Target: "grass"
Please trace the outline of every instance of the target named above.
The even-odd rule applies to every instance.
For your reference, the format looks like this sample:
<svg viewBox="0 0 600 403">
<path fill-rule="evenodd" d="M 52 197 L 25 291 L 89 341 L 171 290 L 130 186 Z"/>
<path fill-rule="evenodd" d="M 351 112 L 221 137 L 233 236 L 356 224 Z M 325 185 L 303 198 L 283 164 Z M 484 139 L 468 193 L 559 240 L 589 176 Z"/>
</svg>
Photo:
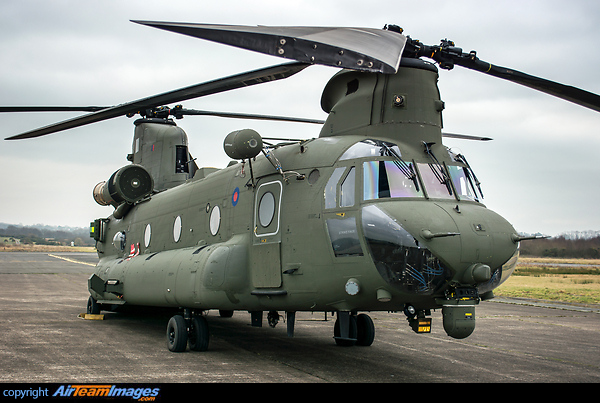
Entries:
<svg viewBox="0 0 600 403">
<path fill-rule="evenodd" d="M 585 305 L 600 304 L 600 259 L 575 259 L 543 258 L 524 257 L 520 258 L 514 273 L 507 281 L 494 291 L 494 295 L 506 297 L 528 298 L 572 303 Z M 564 265 L 581 265 L 579 266 L 562 266 Z"/>
</svg>

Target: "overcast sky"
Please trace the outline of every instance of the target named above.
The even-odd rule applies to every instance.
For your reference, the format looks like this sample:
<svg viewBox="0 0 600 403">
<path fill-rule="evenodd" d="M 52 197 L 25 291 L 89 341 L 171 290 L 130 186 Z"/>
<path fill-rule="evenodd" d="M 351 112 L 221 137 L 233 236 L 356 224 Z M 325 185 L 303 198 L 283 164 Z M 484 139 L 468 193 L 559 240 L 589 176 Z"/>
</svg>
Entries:
<svg viewBox="0 0 600 403">
<path fill-rule="evenodd" d="M 482 60 L 599 93 L 600 2 L 587 0 L 499 1 L 394 1 L 316 0 L 289 2 L 258 0 L 249 1 L 51 0 L 1 0 L 0 13 L 0 105 L 114 105 L 201 82 L 284 62 L 280 59 L 130 23 L 132 19 L 225 24 L 343 26 L 380 28 L 389 23 L 403 26 L 407 35 L 432 45 L 447 37 L 466 51 L 474 49 Z M 555 234 L 575 230 L 600 230 L 600 114 L 524 87 L 458 67 L 451 71 L 440 71 L 440 91 L 445 104 L 444 131 L 493 137 L 493 142 L 447 140 L 446 145 L 460 150 L 466 156 L 482 184 L 486 206 L 508 219 L 518 231 Z M 124 157 L 130 152 L 134 120 L 123 117 L 30 140 L 0 142 L 0 222 L 29 225 L 36 223 L 85 227 L 92 219 L 109 216 L 113 208 L 97 206 L 91 195 L 94 186 L 128 163 Z M 189 101 L 183 105 L 188 108 L 326 118 L 320 107 L 321 90 L 337 69 L 315 65 L 289 79 Z M 187 117 L 177 122 L 189 135 L 191 152 L 200 166 L 224 167 L 229 162 L 222 148 L 222 140 L 230 131 L 251 127 L 266 137 L 316 137 L 320 127 L 306 124 L 261 122 L 206 117 Z M 66 113 L 0 114 L 0 137 L 3 138 L 78 115 Z"/>
</svg>

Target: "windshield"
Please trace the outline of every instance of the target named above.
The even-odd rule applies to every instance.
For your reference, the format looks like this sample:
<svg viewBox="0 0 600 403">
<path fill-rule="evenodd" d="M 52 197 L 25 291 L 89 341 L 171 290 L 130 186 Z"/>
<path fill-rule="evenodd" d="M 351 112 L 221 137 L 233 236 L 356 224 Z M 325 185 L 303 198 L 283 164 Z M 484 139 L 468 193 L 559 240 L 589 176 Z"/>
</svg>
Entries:
<svg viewBox="0 0 600 403">
<path fill-rule="evenodd" d="M 397 197 L 423 197 L 423 193 L 418 187 L 418 181 L 407 176 L 395 161 L 368 161 L 363 163 L 363 170 L 364 192 L 363 196 L 364 200 L 370 200 L 382 198 Z M 413 164 L 409 164 L 410 169 L 413 169 Z"/>
<path fill-rule="evenodd" d="M 443 172 L 444 167 L 428 163 L 418 163 L 417 165 L 426 191 L 429 198 L 441 198 L 452 199 L 455 198 L 450 185 L 448 182 L 439 172 Z"/>
<path fill-rule="evenodd" d="M 474 201 L 478 201 L 483 198 L 479 182 L 463 156 L 449 151 L 451 159 L 461 165 L 449 165 L 445 162 L 440 162 L 433 153 L 430 146 L 434 143 L 426 144 L 426 153 L 430 158 L 431 162 L 425 163 L 403 159 L 400 148 L 395 144 L 379 140 L 367 139 L 354 144 L 342 154 L 339 161 L 368 158 L 372 161 L 362 161 L 363 173 L 363 200 L 367 201 L 372 200 L 390 198 L 419 198 L 424 197 L 436 199 L 454 199 Z M 337 168 L 326 188 L 332 193 L 344 173 L 344 168 Z M 326 208 L 336 207 L 334 197 L 328 197 L 326 192 Z M 354 205 L 354 200 L 341 201 L 341 207 Z M 348 172 L 354 184 L 354 174 L 357 180 L 360 173 Z M 349 187 L 345 193 L 350 197 L 354 189 Z"/>
<path fill-rule="evenodd" d="M 471 200 L 475 201 L 478 200 L 476 195 L 471 177 L 466 169 L 460 166 L 448 166 L 448 168 L 454 187 L 456 190 L 457 194 L 461 200 Z"/>
</svg>

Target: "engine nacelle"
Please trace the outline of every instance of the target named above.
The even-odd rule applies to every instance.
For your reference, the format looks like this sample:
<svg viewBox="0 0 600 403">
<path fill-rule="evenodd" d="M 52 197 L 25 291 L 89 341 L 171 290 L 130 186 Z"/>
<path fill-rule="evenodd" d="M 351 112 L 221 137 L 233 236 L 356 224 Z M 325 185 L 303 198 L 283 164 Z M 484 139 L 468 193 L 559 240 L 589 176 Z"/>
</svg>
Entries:
<svg viewBox="0 0 600 403">
<path fill-rule="evenodd" d="M 255 131 L 251 129 L 244 129 L 232 132 L 226 136 L 223 146 L 226 153 L 231 159 L 247 159 L 255 157 L 260 153 L 263 147 L 262 137 Z"/>
<path fill-rule="evenodd" d="M 143 167 L 139 165 L 133 164 L 124 167 L 113 173 L 109 180 L 98 183 L 93 190 L 93 196 L 96 202 L 101 205 L 113 205 L 115 208 L 124 202 L 133 203 L 142 199 L 147 196 L 153 191 L 154 183 L 150 173 Z"/>
</svg>

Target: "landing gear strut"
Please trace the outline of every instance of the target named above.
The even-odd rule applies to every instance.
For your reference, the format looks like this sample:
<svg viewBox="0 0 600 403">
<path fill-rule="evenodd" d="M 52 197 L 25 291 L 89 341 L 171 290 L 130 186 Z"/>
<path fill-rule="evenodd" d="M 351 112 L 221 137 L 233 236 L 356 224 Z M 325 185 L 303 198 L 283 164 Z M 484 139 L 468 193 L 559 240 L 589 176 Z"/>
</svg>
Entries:
<svg viewBox="0 0 600 403">
<path fill-rule="evenodd" d="M 167 325 L 166 336 L 168 349 L 173 352 L 185 352 L 189 343 L 189 349 L 195 351 L 207 351 L 209 342 L 209 333 L 208 324 L 204 316 L 197 315 L 193 315 L 187 309 L 183 315 L 176 315 L 171 317 Z"/>
<path fill-rule="evenodd" d="M 364 314 L 355 315 L 348 312 L 338 312 L 336 321 L 334 327 L 334 337 L 335 341 L 338 346 L 352 346 L 356 345 L 363 346 L 370 346 L 374 340 L 375 331 L 373 321 L 368 315 Z"/>
</svg>

